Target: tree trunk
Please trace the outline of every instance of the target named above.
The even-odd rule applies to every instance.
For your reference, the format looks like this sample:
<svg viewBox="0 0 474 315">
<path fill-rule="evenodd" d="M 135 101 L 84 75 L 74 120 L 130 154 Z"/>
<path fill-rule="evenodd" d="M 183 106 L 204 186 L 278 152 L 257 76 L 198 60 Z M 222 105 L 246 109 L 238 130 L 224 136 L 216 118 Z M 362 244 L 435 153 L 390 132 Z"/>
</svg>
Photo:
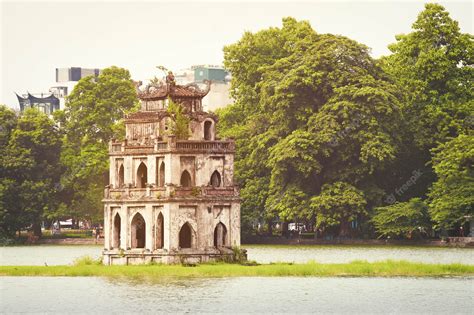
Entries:
<svg viewBox="0 0 474 315">
<path fill-rule="evenodd" d="M 270 220 L 266 223 L 268 223 L 268 233 L 271 237 L 273 235 L 273 231 L 272 220 Z"/>
<path fill-rule="evenodd" d="M 42 236 L 41 223 L 37 222 L 36 221 L 33 225 L 33 232 L 34 236 L 39 237 L 41 237 Z"/>
<path fill-rule="evenodd" d="M 282 225 L 282 235 L 286 237 L 287 239 L 289 235 L 288 232 L 288 222 L 283 222 Z"/>
</svg>

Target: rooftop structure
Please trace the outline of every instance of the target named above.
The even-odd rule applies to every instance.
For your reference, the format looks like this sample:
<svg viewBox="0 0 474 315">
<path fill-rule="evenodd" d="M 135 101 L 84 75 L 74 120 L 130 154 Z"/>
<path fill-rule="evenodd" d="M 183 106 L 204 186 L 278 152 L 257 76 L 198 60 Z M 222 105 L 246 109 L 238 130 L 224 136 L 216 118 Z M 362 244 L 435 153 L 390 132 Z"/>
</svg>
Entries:
<svg viewBox="0 0 474 315">
<path fill-rule="evenodd" d="M 101 70 L 96 68 L 92 69 L 77 67 L 72 67 L 68 68 L 56 68 L 56 83 L 51 86 L 48 93 L 36 93 L 32 94 L 28 93 L 21 95 L 17 95 L 20 107 L 20 112 L 30 107 L 35 107 L 47 114 L 51 116 L 54 111 L 61 109 L 64 109 L 65 99 L 72 91 L 79 80 L 89 75 L 98 76 Z"/>
<path fill-rule="evenodd" d="M 28 93 L 21 96 L 17 94 L 16 95 L 19 102 L 20 111 L 24 111 L 28 108 L 36 108 L 42 112 L 48 115 L 52 115 L 54 111 L 59 110 L 60 108 L 60 101 L 57 97 L 52 94 L 46 96 L 42 94 L 37 94 L 33 95 L 33 94 Z"/>
</svg>

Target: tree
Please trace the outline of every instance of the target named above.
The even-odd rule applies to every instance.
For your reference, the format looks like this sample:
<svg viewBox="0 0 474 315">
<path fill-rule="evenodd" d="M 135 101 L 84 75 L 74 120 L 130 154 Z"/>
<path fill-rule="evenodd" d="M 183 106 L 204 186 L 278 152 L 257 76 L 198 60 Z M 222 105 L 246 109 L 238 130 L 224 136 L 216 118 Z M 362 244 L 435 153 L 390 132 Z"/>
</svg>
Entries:
<svg viewBox="0 0 474 315">
<path fill-rule="evenodd" d="M 404 93 L 404 109 L 405 117 L 409 122 L 408 126 L 414 135 L 414 140 L 417 146 L 427 151 L 437 146 L 438 142 L 443 142 L 466 131 L 465 120 L 470 117 L 474 103 L 474 94 L 472 78 L 474 77 L 474 37 L 470 34 L 461 33 L 457 22 L 450 18 L 449 14 L 440 4 L 425 4 L 425 10 L 421 12 L 413 25 L 413 32 L 405 35 L 397 35 L 397 42 L 389 46 L 392 52 L 390 56 L 383 58 L 383 66 Z"/>
<path fill-rule="evenodd" d="M 454 227 L 469 221 L 469 217 L 474 215 L 474 137 L 471 135 L 460 135 L 454 139 L 441 145 L 433 150 L 434 155 L 433 160 L 433 167 L 437 176 L 437 180 L 433 184 L 429 193 L 429 210 L 432 218 L 438 228 L 449 230 Z"/>
<path fill-rule="evenodd" d="M 56 117 L 59 122 L 64 133 L 61 160 L 66 170 L 61 179 L 61 194 L 63 205 L 59 212 L 50 214 L 51 219 L 67 215 L 75 218 L 92 219 L 100 219 L 102 206 L 101 202 L 104 186 L 107 182 L 108 166 L 108 142 L 113 138 L 119 138 L 124 136 L 124 125 L 122 120 L 125 115 L 138 109 L 138 101 L 135 89 L 128 70 L 112 66 L 103 70 L 98 77 L 91 76 L 81 79 L 67 99 L 65 110 L 58 113 Z"/>
<path fill-rule="evenodd" d="M 189 127 L 190 119 L 184 112 L 184 108 L 180 104 L 173 102 L 169 97 L 167 111 L 170 115 L 173 122 L 171 126 L 170 134 L 175 135 L 178 140 L 187 140 L 190 135 Z"/>
<path fill-rule="evenodd" d="M 430 229 L 431 224 L 427 206 L 420 198 L 414 198 L 406 202 L 396 203 L 387 206 L 375 208 L 375 214 L 372 219 L 372 221 L 380 237 L 405 238 L 412 238 L 416 234 L 420 235 Z"/>
<path fill-rule="evenodd" d="M 443 190 L 445 174 L 440 174 L 430 167 L 440 163 L 435 156 L 431 162 L 432 153 L 438 152 L 436 148 L 445 148 L 439 150 L 448 150 L 442 145 L 460 136 L 472 132 L 472 113 L 474 106 L 474 94 L 472 78 L 474 77 L 474 36 L 461 33 L 458 24 L 440 4 L 425 4 L 425 10 L 421 12 L 412 27 L 413 31 L 409 34 L 396 36 L 397 42 L 389 46 L 392 54 L 382 59 L 383 68 L 397 85 L 404 97 L 401 103 L 404 120 L 400 133 L 403 140 L 401 154 L 384 178 L 399 178 L 401 183 L 409 177 L 405 172 L 424 168 L 422 180 L 404 196 L 405 200 L 414 197 L 425 198 L 432 183 L 436 181 L 431 190 L 430 212 L 439 227 L 451 227 L 461 219 L 462 208 L 468 206 L 454 207 L 452 211 L 447 208 L 452 201 L 455 205 L 458 201 L 448 190 Z M 464 192 L 454 189 L 459 195 L 460 204 L 470 202 L 464 198 L 470 189 L 467 185 Z"/>
<path fill-rule="evenodd" d="M 14 129 L 11 129 L 9 138 L 2 155 L 1 163 L 3 172 L 0 186 L 1 202 L 1 220 L 3 234 L 12 235 L 17 231 L 32 226 L 35 236 L 41 236 L 41 222 L 46 211 L 51 211 L 57 207 L 57 193 L 56 189 L 61 173 L 61 168 L 59 164 L 59 158 L 61 146 L 60 135 L 54 123 L 44 114 L 35 109 L 28 109 L 20 116 Z M 1 108 L 2 116 L 8 116 L 11 128 L 14 119 L 5 108 Z"/>
<path fill-rule="evenodd" d="M 244 195 L 248 195 L 247 190 L 255 192 L 255 177 L 265 178 L 259 188 L 266 192 L 259 195 L 260 204 L 243 200 L 242 211 L 245 216 L 248 211 L 256 211 L 269 218 L 277 216 L 284 220 L 307 219 L 308 208 L 311 200 L 321 194 L 324 185 L 338 185 L 342 182 L 358 190 L 376 185 L 373 175 L 396 158 L 399 140 L 396 134 L 401 117 L 398 91 L 371 57 L 367 47 L 345 37 L 328 34 L 317 34 L 307 22 L 299 22 L 291 18 L 284 18 L 282 28 L 272 28 L 254 33 L 246 32 L 240 41 L 224 48 L 225 65 L 232 73 L 232 94 L 236 103 L 224 111 L 219 111 L 220 120 L 226 129 L 221 135 L 236 138 L 237 146 L 235 174 Z M 327 220 L 321 220 L 320 224 L 333 224 Z"/>
<path fill-rule="evenodd" d="M 320 194 L 311 198 L 311 210 L 310 214 L 316 216 L 316 228 L 322 227 L 325 228 L 337 225 L 341 225 L 341 235 L 345 236 L 349 235 L 348 226 L 350 222 L 358 220 L 362 216 L 368 214 L 365 208 L 366 202 L 363 192 L 349 184 L 342 182 L 336 182 L 336 183 L 324 185 Z"/>
<path fill-rule="evenodd" d="M 0 105 L 0 236 L 12 236 L 17 229 L 16 217 L 14 210 L 10 206 L 15 204 L 15 180 L 10 177 L 12 174 L 6 167 L 6 160 L 7 146 L 11 137 L 11 134 L 16 126 L 18 120 L 15 112 L 4 105 Z"/>
</svg>

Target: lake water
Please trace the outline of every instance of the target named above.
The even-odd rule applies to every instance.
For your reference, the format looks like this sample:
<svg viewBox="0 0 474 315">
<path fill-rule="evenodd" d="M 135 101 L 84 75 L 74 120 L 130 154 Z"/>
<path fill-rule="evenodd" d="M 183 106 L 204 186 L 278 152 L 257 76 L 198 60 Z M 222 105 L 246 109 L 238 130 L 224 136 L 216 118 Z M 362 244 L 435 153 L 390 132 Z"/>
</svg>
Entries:
<svg viewBox="0 0 474 315">
<path fill-rule="evenodd" d="M 275 246 L 256 246 L 246 245 L 242 246 L 248 250 L 248 258 L 260 263 L 279 262 L 296 262 L 301 263 L 313 260 L 322 263 L 343 263 L 355 260 L 366 260 L 370 262 L 390 259 L 395 260 L 404 260 L 427 263 L 451 263 L 474 264 L 474 249 L 468 248 L 442 248 L 416 247 L 371 247 L 329 246 L 301 246 L 297 247 Z M 41 246 L 0 247 L 0 265 L 50 265 L 63 265 L 70 264 L 77 258 L 82 256 L 101 257 L 102 246 L 58 246 L 44 245 Z"/>
<path fill-rule="evenodd" d="M 213 279 L 167 279 L 160 282 L 116 280 L 90 277 L 1 277 L 0 291 L 1 295 L 0 304 L 2 313 L 139 313 L 256 313 L 280 313 L 297 314 L 301 313 L 348 314 L 378 314 L 382 313 L 399 314 L 472 314 L 474 302 L 473 280 L 461 278 L 436 279 L 400 278 L 225 278 Z"/>
<path fill-rule="evenodd" d="M 410 314 L 473 314 L 474 278 L 311 278 L 297 277 L 263 278 L 253 277 L 207 279 L 145 278 L 138 280 L 91 277 L 0 277 L 0 313 L 221 313 L 277 313 L 372 314 L 377 313 Z M 347 262 L 360 259 L 374 261 L 390 259 L 416 261 L 428 263 L 455 263 L 474 264 L 474 249 L 444 248 L 318 246 L 295 247 L 275 246 L 247 246 L 249 259 L 262 263 L 282 261 L 289 262 L 304 262 L 313 260 L 324 263 Z M 0 247 L 0 265 L 58 265 L 71 264 L 75 259 L 86 255 L 96 257 L 101 255 L 102 246 L 43 246 Z"/>
</svg>

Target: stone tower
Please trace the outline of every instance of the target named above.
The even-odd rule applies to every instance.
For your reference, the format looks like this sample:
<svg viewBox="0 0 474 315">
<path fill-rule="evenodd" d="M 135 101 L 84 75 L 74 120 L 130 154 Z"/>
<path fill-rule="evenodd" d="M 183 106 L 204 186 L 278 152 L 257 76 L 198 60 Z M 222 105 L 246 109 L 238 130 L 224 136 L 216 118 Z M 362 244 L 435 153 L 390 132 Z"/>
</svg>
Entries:
<svg viewBox="0 0 474 315">
<path fill-rule="evenodd" d="M 204 91 L 194 84 L 184 86 L 176 85 L 170 72 L 165 83 L 149 85 L 144 89 L 136 88 L 142 109 L 125 117 L 126 136 L 124 141 L 112 140 L 109 145 L 110 167 L 110 184 L 105 188 L 104 205 L 104 231 L 105 237 L 104 264 L 132 264 L 152 262 L 164 263 L 201 262 L 233 256 L 232 246 L 240 246 L 240 201 L 237 188 L 233 182 L 233 163 L 235 148 L 234 140 L 217 140 L 215 129 L 218 117 L 202 110 L 202 98 L 209 92 L 210 82 Z M 182 106 L 184 113 L 189 119 L 189 139 L 178 139 L 172 134 L 174 117 L 167 109 L 170 100 Z"/>
</svg>

